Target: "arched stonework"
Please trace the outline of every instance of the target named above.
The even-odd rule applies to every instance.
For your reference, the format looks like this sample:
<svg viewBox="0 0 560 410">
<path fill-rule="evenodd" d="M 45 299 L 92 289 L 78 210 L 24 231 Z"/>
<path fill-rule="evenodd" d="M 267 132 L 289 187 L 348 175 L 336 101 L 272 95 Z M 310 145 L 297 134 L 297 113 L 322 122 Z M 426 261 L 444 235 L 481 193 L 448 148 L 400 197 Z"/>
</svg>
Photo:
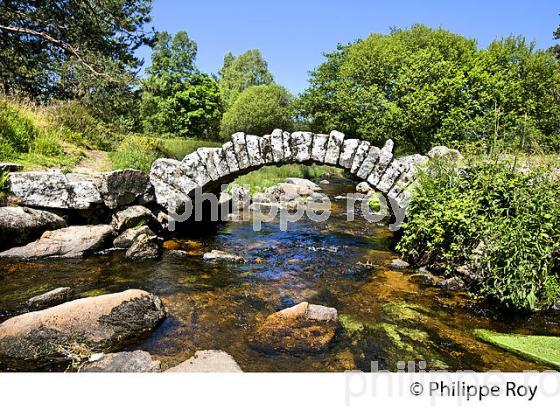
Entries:
<svg viewBox="0 0 560 410">
<path fill-rule="evenodd" d="M 264 166 L 275 165 L 279 166 L 292 163 L 329 165 L 344 169 L 358 180 L 367 182 L 375 189 L 383 193 L 402 208 L 407 207 L 415 174 L 418 165 L 427 161 L 428 157 L 416 154 L 393 159 L 393 140 L 388 140 L 382 148 L 374 146 L 367 141 L 356 139 L 346 139 L 341 132 L 333 131 L 328 135 L 301 131 L 291 133 L 276 129 L 269 135 L 259 136 L 236 133 L 220 148 L 201 148 L 185 157 L 182 161 L 164 158 L 156 160 L 151 167 L 150 180 L 154 187 L 157 202 L 167 208 L 171 203 L 176 204 L 184 203 L 199 188 L 203 192 L 214 192 L 223 184 L 230 182 L 239 176 L 260 168 Z"/>
</svg>

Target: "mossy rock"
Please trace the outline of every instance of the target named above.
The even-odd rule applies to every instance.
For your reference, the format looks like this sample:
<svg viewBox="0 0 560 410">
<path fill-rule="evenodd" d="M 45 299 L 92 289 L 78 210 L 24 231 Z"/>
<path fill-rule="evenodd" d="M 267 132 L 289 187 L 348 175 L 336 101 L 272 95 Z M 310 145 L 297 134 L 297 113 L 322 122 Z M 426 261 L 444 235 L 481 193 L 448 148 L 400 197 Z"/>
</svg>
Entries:
<svg viewBox="0 0 560 410">
<path fill-rule="evenodd" d="M 550 336 L 521 335 L 519 334 L 505 334 L 483 329 L 476 329 L 473 334 L 478 338 L 486 342 L 518 355 L 529 360 L 535 361 L 555 368 L 560 370 L 560 337 Z"/>
</svg>

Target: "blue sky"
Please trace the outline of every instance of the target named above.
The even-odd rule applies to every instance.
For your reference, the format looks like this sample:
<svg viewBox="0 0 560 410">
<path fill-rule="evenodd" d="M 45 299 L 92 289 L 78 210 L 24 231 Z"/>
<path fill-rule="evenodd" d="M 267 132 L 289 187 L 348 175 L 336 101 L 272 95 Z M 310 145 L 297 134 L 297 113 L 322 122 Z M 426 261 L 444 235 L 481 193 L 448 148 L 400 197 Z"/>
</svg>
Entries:
<svg viewBox="0 0 560 410">
<path fill-rule="evenodd" d="M 534 40 L 539 48 L 546 48 L 553 44 L 552 33 L 560 23 L 560 4 L 559 0 L 505 1 L 447 1 L 425 0 L 421 1 L 311 0 L 258 1 L 254 0 L 201 0 L 194 1 L 154 0 L 152 25 L 157 30 L 165 30 L 171 33 L 184 29 L 198 44 L 197 64 L 202 71 L 214 73 L 220 69 L 224 54 L 230 50 L 236 55 L 253 48 L 259 48 L 268 62 L 276 82 L 283 85 L 296 95 L 307 87 L 308 72 L 323 61 L 322 52 L 333 50 L 338 42 L 343 43 L 364 37 L 373 32 L 387 33 L 392 26 L 405 27 L 415 23 L 444 28 L 477 40 L 480 47 L 486 46 L 491 40 L 512 34 L 523 35 L 530 40 Z M 138 52 L 149 64 L 150 49 L 144 48 Z"/>
</svg>

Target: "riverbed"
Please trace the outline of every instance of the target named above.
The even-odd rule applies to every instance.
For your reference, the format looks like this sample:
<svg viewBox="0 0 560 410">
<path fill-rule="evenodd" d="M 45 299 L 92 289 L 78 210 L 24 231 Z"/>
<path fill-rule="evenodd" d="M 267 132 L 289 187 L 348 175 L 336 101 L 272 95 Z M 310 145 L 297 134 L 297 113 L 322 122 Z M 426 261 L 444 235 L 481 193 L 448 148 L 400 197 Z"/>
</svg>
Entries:
<svg viewBox="0 0 560 410">
<path fill-rule="evenodd" d="M 397 370 L 407 361 L 426 362 L 426 370 L 497 370 L 506 371 L 545 370 L 544 366 L 525 360 L 476 339 L 472 334 L 473 329 L 484 328 L 503 332 L 560 335 L 559 318 L 549 315 L 516 316 L 493 308 L 483 301 L 475 301 L 466 294 L 418 285 L 409 279 L 413 270 L 398 271 L 388 268 L 389 261 L 399 256 L 392 251 L 397 237 L 383 224 L 369 223 L 359 216 L 352 222 L 346 220 L 346 201 L 333 199 L 333 215 L 325 222 L 314 222 L 306 218 L 290 224 L 287 232 L 281 231 L 277 221 L 264 223 L 261 231 L 255 233 L 251 221 L 223 223 L 210 229 L 166 241 L 164 255 L 160 260 L 130 262 L 120 250 L 82 260 L 0 261 L 0 321 L 25 311 L 25 300 L 57 287 L 68 286 L 74 289 L 77 297 L 86 297 L 133 288 L 143 289 L 160 296 L 168 312 L 168 317 L 149 337 L 128 348 L 146 350 L 166 368 L 187 360 L 196 350 L 217 349 L 227 351 L 245 371 L 327 371 L 364 370 L 378 369 Z M 343 326 L 328 349 L 318 354 L 282 354 L 259 351 L 250 343 L 256 324 L 274 312 L 302 301 L 336 307 Z M 202 253 L 217 249 L 245 257 L 245 263 L 209 262 L 202 259 Z M 332 198 L 354 191 L 354 185 L 346 180 L 335 180 L 322 188 Z"/>
</svg>

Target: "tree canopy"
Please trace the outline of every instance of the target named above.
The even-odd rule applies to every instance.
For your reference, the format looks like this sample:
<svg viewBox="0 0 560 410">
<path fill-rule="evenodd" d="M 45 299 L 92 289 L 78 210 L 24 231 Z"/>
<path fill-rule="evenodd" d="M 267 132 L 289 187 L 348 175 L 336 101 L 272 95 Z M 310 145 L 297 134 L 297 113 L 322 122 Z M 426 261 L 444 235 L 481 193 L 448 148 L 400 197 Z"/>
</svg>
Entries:
<svg viewBox="0 0 560 410">
<path fill-rule="evenodd" d="M 49 98 L 73 98 L 83 95 L 98 84 L 91 79 L 115 82 L 138 68 L 141 62 L 134 54 L 135 49 L 152 41 L 152 33 L 145 31 L 144 27 L 150 20 L 151 0 L 104 0 L 92 1 L 60 0 L 44 1 L 22 0 L 8 0 L 0 2 L 0 75 L 5 94 L 21 91 L 34 97 Z"/>
<path fill-rule="evenodd" d="M 259 85 L 268 85 L 273 84 L 273 76 L 268 70 L 268 65 L 257 48 L 246 52 L 235 58 L 230 52 L 225 55 L 223 65 L 219 73 L 219 84 L 223 99 L 225 108 L 230 107 L 241 92 L 252 86 Z"/>
<path fill-rule="evenodd" d="M 223 139 L 227 139 L 231 135 L 236 132 L 243 132 L 258 135 L 263 135 L 269 133 L 275 128 L 280 128 L 286 130 L 291 130 L 292 124 L 290 105 L 292 98 L 291 94 L 283 87 L 278 85 L 262 85 L 250 87 L 243 91 L 228 110 L 224 113 L 221 124 L 220 134 Z"/>
<path fill-rule="evenodd" d="M 324 132 L 336 128 L 349 134 L 369 139 L 379 144 L 388 138 L 419 151 L 426 151 L 433 145 L 458 141 L 480 141 L 499 131 L 502 139 L 513 140 L 528 131 L 539 141 L 552 144 L 557 141 L 560 128 L 558 65 L 550 53 L 536 50 L 522 38 L 512 37 L 495 41 L 486 49 L 478 50 L 475 41 L 443 30 L 416 25 L 408 29 L 392 30 L 389 35 L 373 34 L 363 40 L 347 45 L 340 45 L 334 52 L 325 54 L 327 61 L 311 73 L 310 86 L 301 96 L 297 106 L 299 116 L 310 120 L 313 130 Z"/>
<path fill-rule="evenodd" d="M 208 75 L 200 72 L 195 65 L 197 50 L 197 45 L 184 31 L 180 31 L 173 38 L 166 32 L 158 33 L 152 55 L 152 65 L 146 70 L 147 76 L 144 82 L 144 89 L 142 105 L 142 113 L 145 130 L 153 133 L 175 135 L 186 137 L 217 137 L 218 129 L 222 111 L 221 97 L 217 82 Z"/>
</svg>

